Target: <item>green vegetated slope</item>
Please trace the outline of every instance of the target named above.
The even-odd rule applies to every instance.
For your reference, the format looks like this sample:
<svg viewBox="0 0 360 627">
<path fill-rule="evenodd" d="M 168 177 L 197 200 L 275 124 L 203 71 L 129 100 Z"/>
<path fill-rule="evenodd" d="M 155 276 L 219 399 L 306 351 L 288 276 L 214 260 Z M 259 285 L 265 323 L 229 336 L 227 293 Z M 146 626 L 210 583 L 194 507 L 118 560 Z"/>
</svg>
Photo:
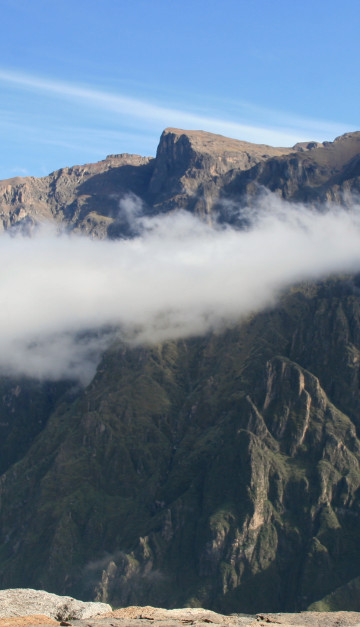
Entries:
<svg viewBox="0 0 360 627">
<path fill-rule="evenodd" d="M 42 431 L 49 417 L 60 399 L 66 394 L 71 398 L 76 392 L 76 387 L 72 381 L 51 382 L 47 381 L 42 382 L 23 377 L 0 376 L 0 475 L 6 471 L 11 465 L 22 458 L 31 445 L 36 436 Z"/>
<path fill-rule="evenodd" d="M 347 611 L 360 611 L 360 577 L 357 577 L 332 592 L 321 600 L 310 605 L 308 609 L 317 612 L 324 612 L 335 611 L 339 608 L 346 608 Z"/>
<path fill-rule="evenodd" d="M 0 477 L 0 587 L 32 587 L 107 601 L 114 605 L 149 604 L 164 606 L 200 605 L 224 612 L 303 609 L 333 593 L 331 610 L 344 606 L 347 596 L 340 591 L 360 575 L 360 452 L 359 427 L 360 301 L 356 279 L 346 278 L 293 288 L 275 309 L 246 318 L 235 327 L 212 335 L 145 348 L 114 345 L 104 356 L 94 381 L 72 402 L 64 396 L 24 456 Z"/>
</svg>

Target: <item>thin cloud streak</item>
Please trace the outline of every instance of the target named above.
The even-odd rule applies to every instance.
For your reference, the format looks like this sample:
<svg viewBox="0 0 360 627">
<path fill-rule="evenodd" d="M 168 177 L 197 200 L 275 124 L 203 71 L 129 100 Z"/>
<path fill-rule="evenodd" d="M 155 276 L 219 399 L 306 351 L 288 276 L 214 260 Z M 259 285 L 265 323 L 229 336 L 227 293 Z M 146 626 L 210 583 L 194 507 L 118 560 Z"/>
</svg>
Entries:
<svg viewBox="0 0 360 627">
<path fill-rule="evenodd" d="M 224 100 L 228 105 L 244 111 L 244 114 L 250 115 L 254 117 L 266 119 L 271 123 L 282 127 L 286 126 L 300 132 L 314 132 L 318 135 L 322 133 L 327 136 L 331 134 L 332 137 L 349 131 L 349 128 L 357 128 L 357 124 L 342 123 L 310 118 L 304 118 L 298 115 L 281 110 L 271 110 L 256 104 L 245 101 L 237 102 L 229 100 Z M 322 141 L 327 138 L 321 137 Z"/>
<path fill-rule="evenodd" d="M 45 126 L 40 127 L 38 121 L 31 123 L 26 123 L 16 120 L 16 116 L 5 111 L 0 119 L 0 130 L 5 137 L 15 133 L 18 137 L 18 142 L 22 144 L 25 139 L 30 140 L 32 144 L 49 145 L 68 148 L 68 149 L 88 155 L 91 153 L 97 153 L 104 156 L 109 153 L 113 153 L 111 148 L 114 144 L 119 145 L 124 142 L 140 143 L 147 148 L 147 153 L 151 155 L 158 139 L 155 137 L 148 137 L 143 133 L 132 133 L 100 128 L 94 128 L 82 126 L 64 126 L 52 129 L 48 121 Z M 17 169 L 11 168 L 12 171 L 20 172 L 28 169 L 21 166 Z"/>
<path fill-rule="evenodd" d="M 88 87 L 81 87 L 64 81 L 52 80 L 2 69 L 0 73 L 0 81 L 39 93 L 43 93 L 53 96 L 83 102 L 91 106 L 133 118 L 159 123 L 162 127 L 167 126 L 180 126 L 205 130 L 227 135 L 236 138 L 263 143 L 287 145 L 292 145 L 299 141 L 314 140 L 322 139 L 313 136 L 314 122 L 309 120 L 310 133 L 306 136 L 306 120 L 302 121 L 301 132 L 296 128 L 291 128 L 291 116 L 286 119 L 288 126 L 280 129 L 275 127 L 272 128 L 240 123 L 209 116 L 152 104 L 149 102 Z M 333 133 L 335 126 L 329 123 L 329 133 Z M 297 118 L 294 127 L 298 126 L 301 119 Z"/>
</svg>

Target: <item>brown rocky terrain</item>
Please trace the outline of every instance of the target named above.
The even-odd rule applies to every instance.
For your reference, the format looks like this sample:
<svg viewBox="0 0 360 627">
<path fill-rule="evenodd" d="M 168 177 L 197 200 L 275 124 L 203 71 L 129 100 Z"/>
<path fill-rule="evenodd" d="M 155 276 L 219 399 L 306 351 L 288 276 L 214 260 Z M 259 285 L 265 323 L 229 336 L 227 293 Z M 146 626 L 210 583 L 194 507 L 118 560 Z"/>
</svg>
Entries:
<svg viewBox="0 0 360 627">
<path fill-rule="evenodd" d="M 309 152 L 315 144 L 300 144 L 290 148 L 277 148 L 240 141 L 201 131 L 185 131 L 170 128 L 165 130 L 161 137 L 156 158 L 149 158 L 125 154 L 111 155 L 99 163 L 64 168 L 42 178 L 33 177 L 8 179 L 0 182 L 0 228 L 7 229 L 16 227 L 27 229 L 39 222 L 53 222 L 67 228 L 78 230 L 100 237 L 108 235 L 115 236 L 124 231 L 125 225 L 119 210 L 119 201 L 128 194 L 134 194 L 143 201 L 145 211 L 152 213 L 172 210 L 181 207 L 208 217 L 221 194 L 223 186 L 234 180 L 237 195 L 237 175 L 251 171 L 261 163 Z"/>
<path fill-rule="evenodd" d="M 22 616 L 2 618 L 0 620 L 0 627 L 22 627 L 44 625 L 60 625 L 59 621 L 57 621 L 45 615 L 32 615 L 28 616 Z"/>
<path fill-rule="evenodd" d="M 64 168 L 42 178 L 27 177 L 4 180 L 0 182 L 0 226 L 4 231 L 15 226 L 26 229 L 38 223 L 48 222 L 58 224 L 75 230 L 79 229 L 91 235 L 104 236 L 118 211 L 118 202 L 122 194 L 134 192 L 140 195 L 149 178 L 149 166 L 151 159 L 135 155 L 122 154 L 108 156 L 105 160 L 98 163 Z"/>
<path fill-rule="evenodd" d="M 55 620 L 46 615 L 35 615 L 11 617 L 0 619 L 0 627 L 34 627 L 60 625 L 78 627 L 146 627 L 150 625 L 154 627 L 208 627 L 212 624 L 221 627 L 263 627 L 279 625 L 286 627 L 360 627 L 360 612 L 335 612 L 331 613 L 311 612 L 266 614 L 262 613 L 254 615 L 223 615 L 200 608 L 188 608 L 169 610 L 148 606 L 142 607 L 134 606 L 112 611 L 105 615 L 84 620 L 80 619 Z"/>
<path fill-rule="evenodd" d="M 102 162 L 64 168 L 40 179 L 32 177 L 10 179 L 0 182 L 0 228 L 7 229 L 14 227 L 28 229 L 37 223 L 47 221 L 72 230 L 79 230 L 95 237 L 116 237 L 127 233 L 128 226 L 118 203 L 130 193 L 142 200 L 144 212 L 152 214 L 183 208 L 211 221 L 213 210 L 225 220 L 234 221 L 228 206 L 235 202 L 238 207 L 254 200 L 263 189 L 275 192 L 289 200 L 309 202 L 323 202 L 327 201 L 346 202 L 346 195 L 360 192 L 360 133 L 348 133 L 331 142 L 308 142 L 285 148 L 278 148 L 231 139 L 202 131 L 186 131 L 170 128 L 163 131 L 155 158 L 126 154 L 110 155 Z"/>
<path fill-rule="evenodd" d="M 290 154 L 268 159 L 258 164 L 246 172 L 231 172 L 224 183 L 222 192 L 224 198 L 228 197 L 237 202 L 248 201 L 258 193 L 259 189 L 264 188 L 279 195 L 288 200 L 310 203 L 338 202 L 342 204 L 359 192 L 360 160 L 360 132 L 353 132 L 336 138 L 333 142 L 298 144 L 294 147 L 298 150 Z"/>
</svg>

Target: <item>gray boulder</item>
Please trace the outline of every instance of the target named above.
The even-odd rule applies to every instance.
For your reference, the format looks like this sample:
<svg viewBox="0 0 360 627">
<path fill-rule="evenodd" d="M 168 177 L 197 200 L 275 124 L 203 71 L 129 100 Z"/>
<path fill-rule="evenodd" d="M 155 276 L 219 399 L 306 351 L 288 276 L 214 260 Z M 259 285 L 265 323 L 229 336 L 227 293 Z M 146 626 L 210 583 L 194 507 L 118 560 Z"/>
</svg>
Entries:
<svg viewBox="0 0 360 627">
<path fill-rule="evenodd" d="M 59 621 L 75 619 L 89 619 L 106 613 L 112 610 L 110 605 L 98 602 L 84 602 L 65 596 L 61 596 L 41 590 L 25 589 L 10 589 L 6 590 L 0 590 L 0 618 L 22 616 L 36 615 L 41 614 Z"/>
</svg>

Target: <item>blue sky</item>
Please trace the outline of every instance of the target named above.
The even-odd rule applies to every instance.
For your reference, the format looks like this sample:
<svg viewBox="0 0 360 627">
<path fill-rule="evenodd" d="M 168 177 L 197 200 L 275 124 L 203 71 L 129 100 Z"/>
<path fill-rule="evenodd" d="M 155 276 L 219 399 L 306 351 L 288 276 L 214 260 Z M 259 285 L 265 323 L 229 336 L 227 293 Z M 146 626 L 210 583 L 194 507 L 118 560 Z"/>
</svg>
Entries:
<svg viewBox="0 0 360 627">
<path fill-rule="evenodd" d="M 360 55 L 360 5 L 354 0 L 304 0 L 300 3 L 280 0 L 75 0 L 0 0 L 1 16 L 0 60 L 0 136 L 1 140 L 0 179 L 21 175 L 41 176 L 66 165 L 96 161 L 111 153 L 127 152 L 154 156 L 161 131 L 167 126 L 210 131 L 245 140 L 276 145 L 288 145 L 308 139 L 329 140 L 342 133 L 359 129 L 360 84 L 358 67 Z"/>
</svg>

